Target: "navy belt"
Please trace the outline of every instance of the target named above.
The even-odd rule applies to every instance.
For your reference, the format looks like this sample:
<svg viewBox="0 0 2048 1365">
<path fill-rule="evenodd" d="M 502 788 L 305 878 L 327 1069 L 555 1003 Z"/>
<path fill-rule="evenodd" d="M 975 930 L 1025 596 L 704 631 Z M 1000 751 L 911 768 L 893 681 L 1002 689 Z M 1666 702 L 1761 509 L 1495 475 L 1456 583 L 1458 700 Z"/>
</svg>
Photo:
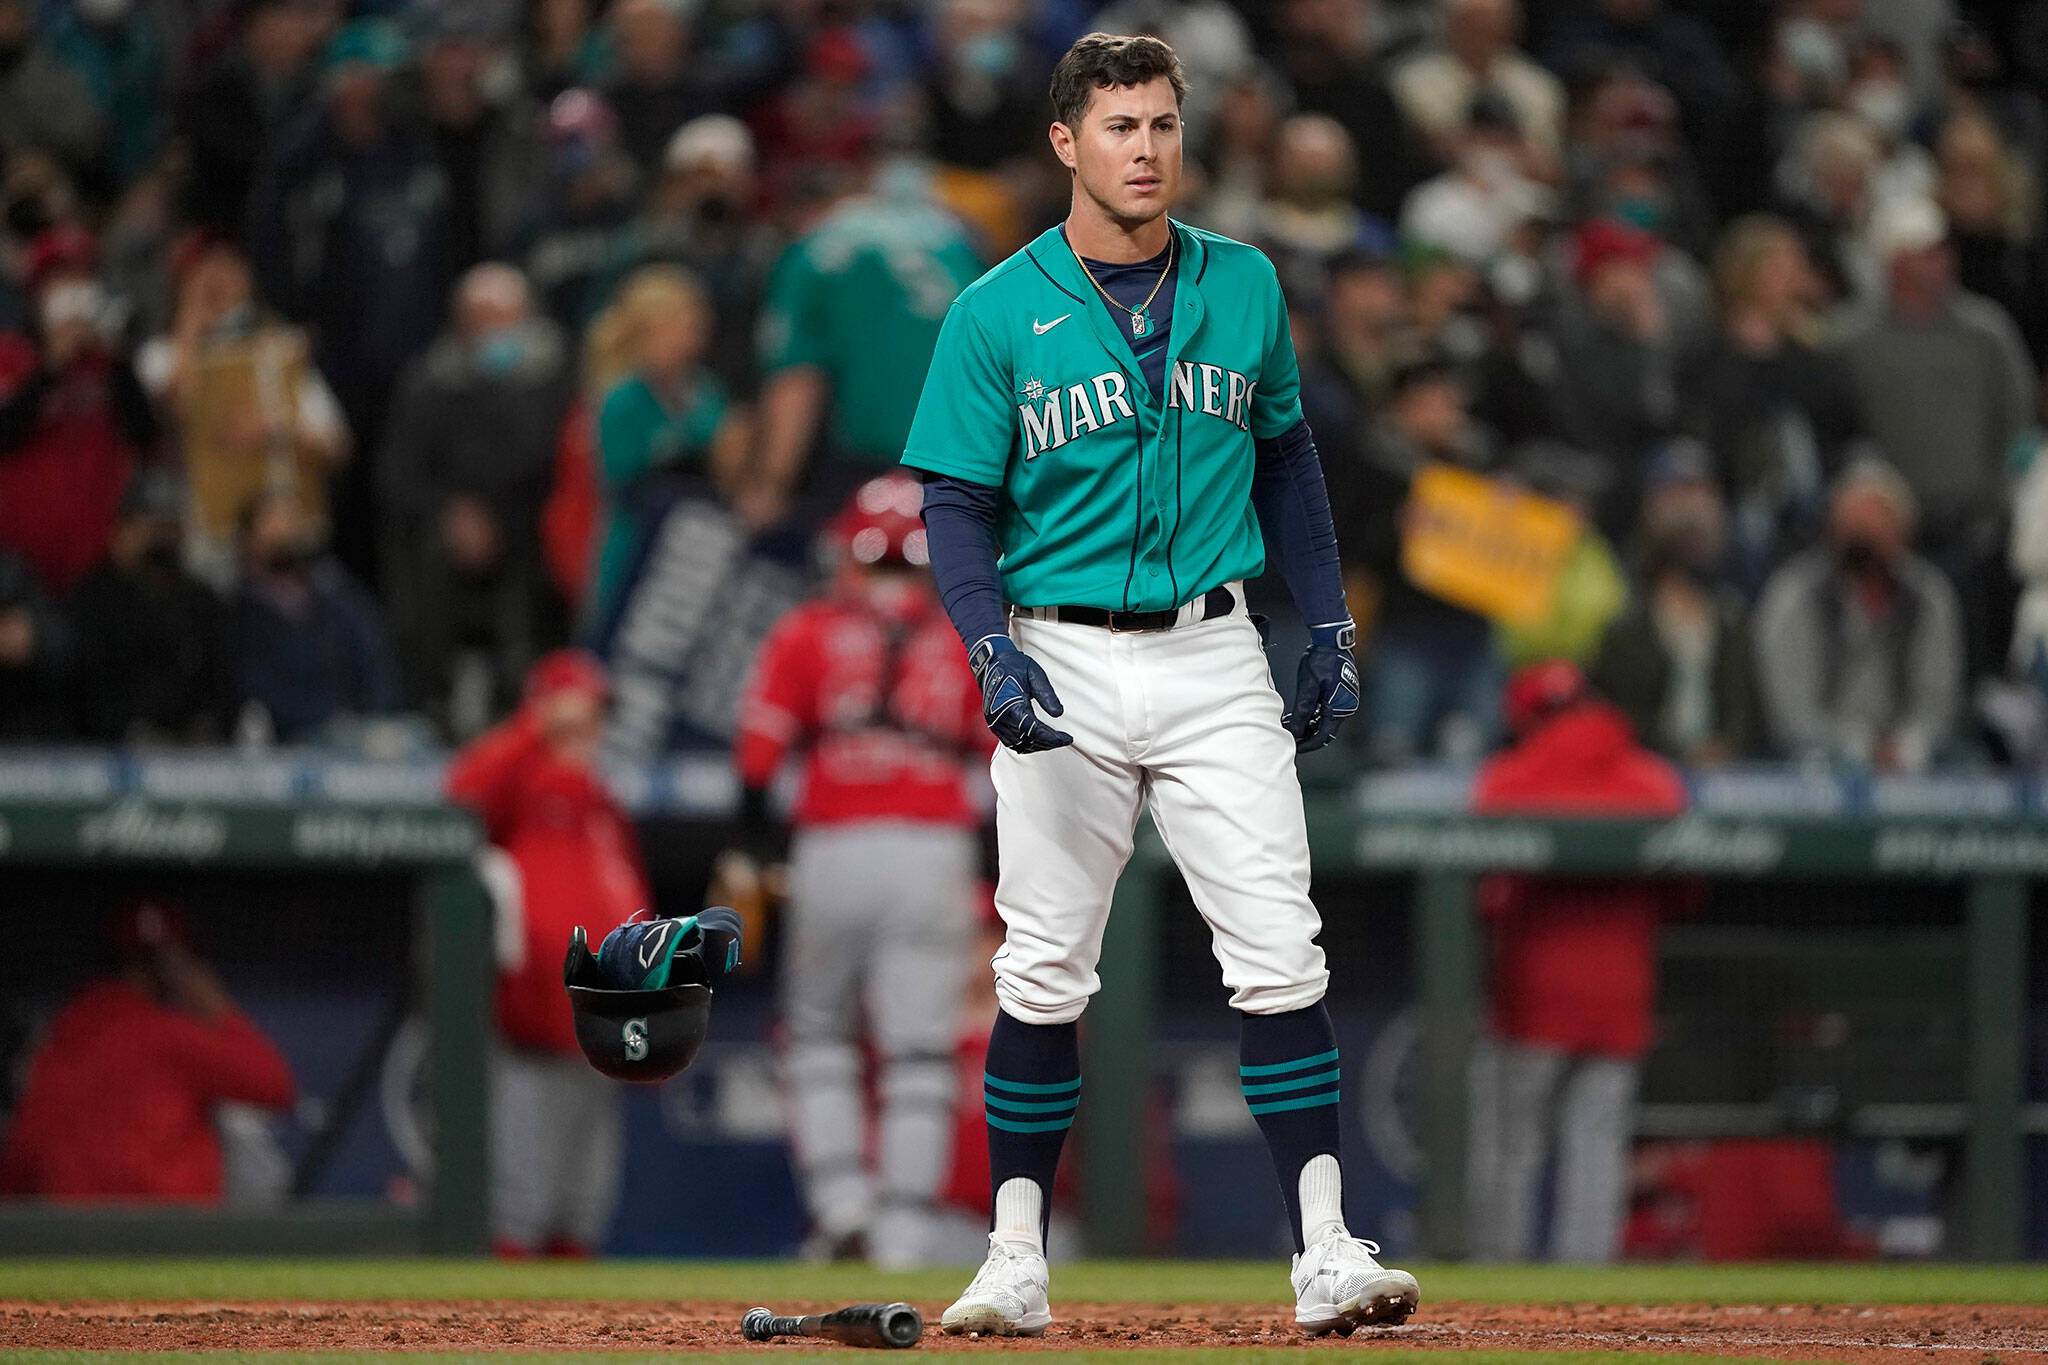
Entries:
<svg viewBox="0 0 2048 1365">
<path fill-rule="evenodd" d="M 1210 590 L 1193 604 L 1198 610 L 1184 623 L 1181 618 L 1184 608 L 1149 611 L 1117 611 L 1089 606 L 1067 605 L 1017 609 L 1019 613 L 1036 619 L 1093 626 L 1119 632 L 1162 631 L 1176 626 L 1228 615 L 1237 607 L 1237 598 L 1228 587 L 1219 587 Z"/>
</svg>

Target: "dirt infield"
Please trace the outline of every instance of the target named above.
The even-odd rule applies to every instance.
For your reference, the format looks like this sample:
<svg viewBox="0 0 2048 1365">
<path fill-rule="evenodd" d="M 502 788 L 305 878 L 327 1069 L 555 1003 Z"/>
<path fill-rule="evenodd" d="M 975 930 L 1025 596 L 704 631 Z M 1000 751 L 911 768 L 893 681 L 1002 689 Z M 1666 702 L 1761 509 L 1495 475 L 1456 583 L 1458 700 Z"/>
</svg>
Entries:
<svg viewBox="0 0 2048 1365">
<path fill-rule="evenodd" d="M 1404 1328 L 1363 1330 L 1351 1339 L 1306 1340 L 1294 1330 L 1289 1314 L 1274 1306 L 1055 1304 L 1060 1319 L 1037 1341 L 987 1341 L 945 1337 L 930 1325 L 922 1347 L 933 1350 L 1086 1350 L 1225 1346 L 1347 1350 L 1379 1342 L 1411 1349 L 1514 1350 L 1617 1350 L 1861 1362 L 1900 1360 L 1901 1351 L 1979 1363 L 2048 1357 L 2048 1307 L 1944 1306 L 1640 1306 L 1427 1304 Z M 513 1350 L 682 1352 L 744 1348 L 738 1327 L 745 1303 L 431 1302 L 101 1303 L 71 1305 L 0 1302 L 0 1349 L 317 1351 Z M 828 1305 L 777 1305 L 779 1311 L 815 1311 Z M 771 1353 L 808 1342 L 755 1347 Z M 930 1323 L 943 1305 L 922 1304 Z"/>
</svg>

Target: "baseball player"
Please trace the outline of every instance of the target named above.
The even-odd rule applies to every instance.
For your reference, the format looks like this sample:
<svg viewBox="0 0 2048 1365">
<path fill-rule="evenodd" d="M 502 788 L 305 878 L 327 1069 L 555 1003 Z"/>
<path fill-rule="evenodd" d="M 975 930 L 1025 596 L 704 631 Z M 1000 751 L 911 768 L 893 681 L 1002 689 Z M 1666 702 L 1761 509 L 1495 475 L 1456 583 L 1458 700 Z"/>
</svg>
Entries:
<svg viewBox="0 0 2048 1365">
<path fill-rule="evenodd" d="M 995 1222 L 985 1265 L 941 1321 L 948 1333 L 1040 1334 L 1050 1320 L 1042 1237 L 1047 1195 L 1081 1091 L 1076 1022 L 1100 982 L 1095 969 L 1111 896 L 1144 804 L 1188 882 L 1241 1018 L 1241 1085 L 1277 1166 L 1297 1248 L 1293 1271 L 1297 1323 L 1312 1335 L 1404 1319 L 1420 1300 L 1413 1276 L 1382 1267 L 1343 1222 L 1338 1144 L 1338 1052 L 1322 999 L 1327 986 L 1294 753 L 1323 746 L 1359 702 L 1334 534 L 1275 270 L 1258 250 L 1167 218 L 1182 176 L 1181 65 L 1158 39 L 1089 34 L 1064 54 L 1052 78 L 1051 146 L 1073 176 L 1069 216 L 961 293 L 944 323 L 903 460 L 926 474 L 924 510 L 934 576 L 981 686 L 985 719 L 1003 744 L 992 759 L 1001 868 L 996 896 L 1007 939 L 993 961 L 1000 1012 L 991 1032 L 985 1085 Z M 1262 572 L 1269 544 L 1312 636 L 1289 701 L 1276 694 L 1242 583 Z"/>
<path fill-rule="evenodd" d="M 980 692 L 929 584 L 918 482 L 896 471 L 863 483 L 827 530 L 841 561 L 829 592 L 783 617 L 766 639 L 743 697 L 735 755 L 757 848 L 766 810 L 765 789 L 788 753 L 803 755 L 789 867 L 789 917 L 782 986 L 793 1141 L 818 1255 L 836 1258 L 866 1252 L 880 1266 L 903 1269 L 926 1261 L 936 1193 L 950 1147 L 958 1009 L 971 960 L 981 817 L 964 784 L 964 767 L 984 762 L 993 743 L 982 721 Z M 861 1161 L 867 1128 L 859 1044 L 863 1017 L 880 1064 L 878 1170 L 871 1176 Z"/>
</svg>

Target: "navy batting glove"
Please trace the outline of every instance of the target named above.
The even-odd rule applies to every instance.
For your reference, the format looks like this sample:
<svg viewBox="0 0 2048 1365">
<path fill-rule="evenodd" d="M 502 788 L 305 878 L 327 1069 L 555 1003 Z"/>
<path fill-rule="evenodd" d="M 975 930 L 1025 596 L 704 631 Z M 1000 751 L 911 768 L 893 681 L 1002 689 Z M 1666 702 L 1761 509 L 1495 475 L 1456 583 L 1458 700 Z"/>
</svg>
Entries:
<svg viewBox="0 0 2048 1365">
<path fill-rule="evenodd" d="M 1072 736 L 1047 726 L 1032 709 L 1034 702 L 1055 718 L 1064 710 L 1045 672 L 1037 662 L 1024 653 L 1006 635 L 991 635 L 977 642 L 969 651 L 969 661 L 982 692 L 984 720 L 1000 742 L 1015 752 L 1027 754 L 1072 744 Z"/>
<path fill-rule="evenodd" d="M 1352 652 L 1355 641 L 1355 627 L 1348 621 L 1310 628 L 1311 642 L 1299 665 L 1293 702 L 1282 723 L 1297 741 L 1297 752 L 1304 753 L 1322 748 L 1332 740 L 1342 722 L 1359 710 L 1361 687 Z"/>
</svg>

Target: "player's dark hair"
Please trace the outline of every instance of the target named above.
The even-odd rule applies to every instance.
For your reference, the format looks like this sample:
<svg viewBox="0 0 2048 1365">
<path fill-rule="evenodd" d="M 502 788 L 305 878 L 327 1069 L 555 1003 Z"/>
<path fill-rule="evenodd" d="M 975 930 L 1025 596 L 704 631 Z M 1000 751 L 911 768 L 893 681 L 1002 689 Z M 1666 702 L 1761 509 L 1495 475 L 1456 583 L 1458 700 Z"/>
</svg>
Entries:
<svg viewBox="0 0 2048 1365">
<path fill-rule="evenodd" d="M 1149 35 L 1115 35 L 1095 31 L 1077 39 L 1055 66 L 1050 83 L 1050 97 L 1055 119 L 1071 129 L 1078 129 L 1094 90 L 1135 87 L 1163 77 L 1170 81 L 1177 104 L 1184 102 L 1187 85 L 1181 62 L 1169 44 Z"/>
</svg>

